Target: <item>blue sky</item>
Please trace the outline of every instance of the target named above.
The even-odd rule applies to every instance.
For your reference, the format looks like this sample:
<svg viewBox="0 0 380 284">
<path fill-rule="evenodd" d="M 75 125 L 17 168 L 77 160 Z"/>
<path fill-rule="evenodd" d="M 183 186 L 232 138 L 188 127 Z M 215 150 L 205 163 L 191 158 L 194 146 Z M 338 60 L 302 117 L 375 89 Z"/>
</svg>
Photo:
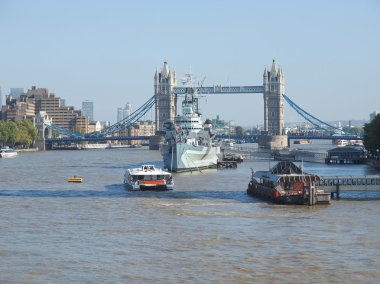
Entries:
<svg viewBox="0 0 380 284">
<path fill-rule="evenodd" d="M 153 78 L 156 68 L 161 69 L 165 58 L 180 78 L 190 71 L 199 79 L 206 77 L 204 85 L 262 85 L 262 76 L 265 65 L 270 65 L 274 57 L 284 71 L 286 82 L 286 94 L 299 105 L 322 120 L 369 119 L 369 113 L 380 109 L 380 1 L 245 1 L 239 0 L 231 1 L 98 1 L 0 0 L 0 84 L 4 98 L 12 87 L 30 88 L 31 86 L 44 87 L 66 100 L 66 104 L 80 108 L 82 100 L 93 100 L 95 105 L 95 119 L 116 122 L 116 109 L 125 105 L 128 100 L 135 110 L 153 95 Z M 263 100 L 261 94 L 243 94 L 239 95 L 209 95 L 201 101 L 201 110 L 204 117 L 213 118 L 218 114 L 225 120 L 234 120 L 236 124 L 245 126 L 261 124 L 263 120 Z M 285 121 L 299 121 L 303 120 L 287 106 L 285 112 Z M 154 118 L 154 113 L 148 113 L 146 119 Z"/>
</svg>

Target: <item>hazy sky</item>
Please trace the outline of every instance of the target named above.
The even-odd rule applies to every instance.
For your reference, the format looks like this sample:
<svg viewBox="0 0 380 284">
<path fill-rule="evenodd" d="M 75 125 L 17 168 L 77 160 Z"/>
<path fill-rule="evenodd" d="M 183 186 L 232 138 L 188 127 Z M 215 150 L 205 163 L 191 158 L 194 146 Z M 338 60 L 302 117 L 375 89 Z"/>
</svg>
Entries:
<svg viewBox="0 0 380 284">
<path fill-rule="evenodd" d="M 161 69 L 165 58 L 179 78 L 190 71 L 200 80 L 206 77 L 203 85 L 262 85 L 262 77 L 265 64 L 270 66 L 273 58 L 283 67 L 286 83 L 286 94 L 302 107 L 322 120 L 369 119 L 369 113 L 380 109 L 380 1 L 375 0 L 349 1 L 242 1 L 238 0 L 230 1 L 137 1 L 17 0 L 0 0 L 0 84 L 4 98 L 11 87 L 21 87 L 26 90 L 32 86 L 44 87 L 66 100 L 66 104 L 80 109 L 82 100 L 93 100 L 95 105 L 95 119 L 116 122 L 116 109 L 125 105 L 129 101 L 135 110 L 153 95 L 153 79 L 156 68 Z M 261 94 L 244 94 L 240 95 L 209 95 L 203 99 L 200 106 L 204 117 L 214 118 L 218 113 L 223 120 L 232 120 L 243 126 L 261 124 L 263 120 L 263 100 Z M 285 121 L 301 121 L 297 113 L 286 106 Z M 149 112 L 145 119 L 154 119 L 154 112 Z"/>
</svg>

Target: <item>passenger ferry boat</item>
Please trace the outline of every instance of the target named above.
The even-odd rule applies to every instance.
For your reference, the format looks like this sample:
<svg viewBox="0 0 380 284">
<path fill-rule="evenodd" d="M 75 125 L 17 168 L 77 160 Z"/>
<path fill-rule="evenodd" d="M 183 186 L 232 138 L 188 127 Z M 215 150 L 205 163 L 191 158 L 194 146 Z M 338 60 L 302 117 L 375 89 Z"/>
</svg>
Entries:
<svg viewBox="0 0 380 284">
<path fill-rule="evenodd" d="M 140 168 L 128 169 L 124 176 L 124 184 L 131 190 L 172 190 L 174 186 L 173 178 L 170 172 L 165 171 L 161 169 L 157 169 L 152 165 L 142 165 Z"/>
<path fill-rule="evenodd" d="M 323 189 L 316 187 L 316 182 L 321 179 L 318 175 L 308 174 L 306 173 L 300 168 L 290 161 L 281 161 L 268 171 L 260 171 L 254 172 L 252 169 L 252 175 L 251 180 L 248 185 L 247 193 L 253 196 L 266 199 L 281 204 L 301 204 L 299 205 L 329 204 L 331 199 L 330 193 L 325 192 Z"/>
<path fill-rule="evenodd" d="M 14 149 L 7 147 L 5 148 L 1 148 L 0 151 L 0 158 L 9 158 L 16 157 L 18 155 L 17 151 L 14 150 Z"/>
<path fill-rule="evenodd" d="M 168 122 L 164 124 L 165 130 L 165 140 L 160 149 L 164 162 L 164 166 L 172 172 L 179 172 L 197 170 L 209 168 L 216 168 L 221 155 L 220 146 L 214 143 L 213 138 L 211 121 L 207 120 L 203 124 L 198 107 L 198 94 L 194 93 L 194 88 L 187 88 L 187 92 L 182 103 L 182 115 L 177 115 L 174 122 Z M 191 86 L 191 74 L 187 74 L 188 78 L 188 85 Z"/>
</svg>

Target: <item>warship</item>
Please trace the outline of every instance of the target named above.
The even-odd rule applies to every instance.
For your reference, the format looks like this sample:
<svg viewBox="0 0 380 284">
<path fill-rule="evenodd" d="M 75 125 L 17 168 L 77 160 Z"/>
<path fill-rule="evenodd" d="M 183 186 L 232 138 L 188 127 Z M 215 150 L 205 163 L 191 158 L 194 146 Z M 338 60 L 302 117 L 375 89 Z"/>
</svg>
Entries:
<svg viewBox="0 0 380 284">
<path fill-rule="evenodd" d="M 176 115 L 174 122 L 167 122 L 164 124 L 165 132 L 165 139 L 160 149 L 163 159 L 165 168 L 172 172 L 180 172 L 198 170 L 209 168 L 216 168 L 221 151 L 220 146 L 213 142 L 212 124 L 210 120 L 206 120 L 203 124 L 198 107 L 198 94 L 194 92 L 194 88 L 188 88 L 182 103 L 182 115 Z"/>
</svg>

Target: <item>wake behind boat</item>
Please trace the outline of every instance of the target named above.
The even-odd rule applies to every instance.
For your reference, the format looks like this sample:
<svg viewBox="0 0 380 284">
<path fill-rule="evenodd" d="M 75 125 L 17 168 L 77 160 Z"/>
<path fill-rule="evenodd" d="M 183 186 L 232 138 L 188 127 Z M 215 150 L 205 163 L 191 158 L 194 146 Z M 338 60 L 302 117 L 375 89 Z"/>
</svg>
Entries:
<svg viewBox="0 0 380 284">
<path fill-rule="evenodd" d="M 214 144 L 212 139 L 211 122 L 208 120 L 203 124 L 198 108 L 198 95 L 193 93 L 193 88 L 188 88 L 188 92 L 185 97 L 182 103 L 182 115 L 176 116 L 174 122 L 167 122 L 164 124 L 165 128 L 165 140 L 160 149 L 163 157 L 164 167 L 173 172 L 189 171 L 210 168 L 216 168 L 220 152 L 220 146 Z"/>
<path fill-rule="evenodd" d="M 139 168 L 135 168 L 127 170 L 124 176 L 124 184 L 131 190 L 172 190 L 174 185 L 173 179 L 171 173 L 161 169 L 157 169 L 152 165 L 143 165 Z"/>
</svg>

